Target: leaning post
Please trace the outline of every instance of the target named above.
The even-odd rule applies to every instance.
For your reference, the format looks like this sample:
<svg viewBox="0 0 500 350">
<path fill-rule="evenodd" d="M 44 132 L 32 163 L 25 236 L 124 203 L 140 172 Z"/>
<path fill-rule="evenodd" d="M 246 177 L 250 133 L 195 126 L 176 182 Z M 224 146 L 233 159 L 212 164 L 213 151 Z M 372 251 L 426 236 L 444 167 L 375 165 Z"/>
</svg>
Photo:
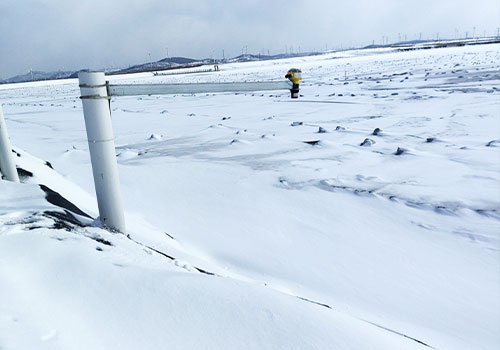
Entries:
<svg viewBox="0 0 500 350">
<path fill-rule="evenodd" d="M 0 106 L 0 171 L 7 180 L 15 182 L 20 182 L 19 179 L 14 158 L 9 139 L 1 105 Z"/>
<path fill-rule="evenodd" d="M 94 181 L 100 217 L 100 219 L 104 226 L 112 230 L 126 233 L 124 213 L 120 192 L 118 171 L 110 111 L 108 102 L 110 98 L 107 92 L 105 76 L 103 72 L 80 72 L 78 76 L 89 148 L 91 159 Z"/>
</svg>

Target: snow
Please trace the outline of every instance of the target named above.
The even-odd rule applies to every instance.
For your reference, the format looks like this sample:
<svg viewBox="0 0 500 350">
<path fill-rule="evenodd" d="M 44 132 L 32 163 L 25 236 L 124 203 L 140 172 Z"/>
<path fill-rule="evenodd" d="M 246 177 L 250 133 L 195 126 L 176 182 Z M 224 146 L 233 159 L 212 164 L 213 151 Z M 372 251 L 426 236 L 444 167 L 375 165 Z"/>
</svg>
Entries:
<svg viewBox="0 0 500 350">
<path fill-rule="evenodd" d="M 301 98 L 291 101 L 288 91 L 127 97 L 113 98 L 111 108 L 128 236 L 103 231 L 96 221 L 75 214 L 86 226 L 63 227 L 54 212 L 65 212 L 45 199 L 40 183 L 58 193 L 95 219 L 98 215 L 77 80 L 0 85 L 0 98 L 18 166 L 34 174 L 19 185 L 0 180 L 0 349 L 74 349 L 143 348 L 352 349 L 496 349 L 500 344 L 500 137 L 500 44 L 399 52 L 388 49 L 359 50 L 290 59 L 220 65 L 220 72 L 164 76 L 146 73 L 110 77 L 111 82 L 160 83 L 278 80 L 292 67 L 302 69 Z"/>
</svg>

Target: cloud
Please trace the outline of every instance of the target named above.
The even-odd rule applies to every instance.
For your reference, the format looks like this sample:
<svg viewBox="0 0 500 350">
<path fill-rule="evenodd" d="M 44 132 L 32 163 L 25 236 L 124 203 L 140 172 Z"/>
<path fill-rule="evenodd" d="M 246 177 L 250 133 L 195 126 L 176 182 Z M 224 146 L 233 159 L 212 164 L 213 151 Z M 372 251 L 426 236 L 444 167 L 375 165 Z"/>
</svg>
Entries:
<svg viewBox="0 0 500 350">
<path fill-rule="evenodd" d="M 439 32 L 441 37 L 454 37 L 456 29 L 462 34 L 468 31 L 471 36 L 474 28 L 481 36 L 486 29 L 489 35 L 496 33 L 500 3 L 496 0 L 475 0 L 474 5 L 462 0 L 451 0 L 410 2 L 391 0 L 355 0 L 348 2 L 313 0 L 266 1 L 260 0 L 235 1 L 231 0 L 191 1 L 177 0 L 78 0 L 2 0 L 0 4 L 0 77 L 6 77 L 33 69 L 46 70 L 90 68 L 94 69 L 113 66 L 124 66 L 147 61 L 150 53 L 154 60 L 170 55 L 197 57 L 221 56 L 224 48 L 226 57 L 240 54 L 243 47 L 248 47 L 248 52 L 283 52 L 286 46 L 301 47 L 302 51 L 343 45 L 358 46 L 381 41 L 381 36 L 388 36 L 391 41 L 398 40 L 398 33 L 410 39 L 422 32 L 425 39 Z"/>
</svg>

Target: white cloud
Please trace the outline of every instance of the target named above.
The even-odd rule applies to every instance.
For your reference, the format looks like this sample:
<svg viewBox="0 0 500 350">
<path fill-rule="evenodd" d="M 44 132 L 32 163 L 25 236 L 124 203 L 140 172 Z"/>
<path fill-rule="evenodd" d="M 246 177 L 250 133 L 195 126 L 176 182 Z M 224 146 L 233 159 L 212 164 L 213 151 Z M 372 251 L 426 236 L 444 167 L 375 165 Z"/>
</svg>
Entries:
<svg viewBox="0 0 500 350">
<path fill-rule="evenodd" d="M 500 3 L 496 0 L 476 0 L 474 4 L 461 0 L 422 1 L 417 2 L 388 0 L 355 0 L 348 2 L 317 0 L 268 1 L 260 0 L 237 1 L 227 0 L 202 1 L 162 0 L 89 0 L 85 1 L 43 0 L 3 0 L 0 4 L 0 78 L 27 71 L 31 68 L 43 70 L 97 68 L 113 64 L 122 66 L 147 61 L 150 53 L 155 60 L 166 56 L 168 47 L 169 54 L 196 57 L 221 56 L 223 48 L 228 56 L 240 55 L 242 47 L 247 46 L 249 52 L 270 51 L 275 53 L 284 51 L 286 46 L 301 47 L 302 51 L 344 45 L 358 46 L 381 41 L 381 36 L 388 36 L 391 41 L 397 40 L 399 32 L 402 38 L 414 39 L 421 32 L 426 39 L 439 32 L 441 37 L 453 37 L 457 30 L 462 36 L 467 30 L 471 36 L 474 29 L 476 35 L 494 34 L 499 26 Z"/>
</svg>

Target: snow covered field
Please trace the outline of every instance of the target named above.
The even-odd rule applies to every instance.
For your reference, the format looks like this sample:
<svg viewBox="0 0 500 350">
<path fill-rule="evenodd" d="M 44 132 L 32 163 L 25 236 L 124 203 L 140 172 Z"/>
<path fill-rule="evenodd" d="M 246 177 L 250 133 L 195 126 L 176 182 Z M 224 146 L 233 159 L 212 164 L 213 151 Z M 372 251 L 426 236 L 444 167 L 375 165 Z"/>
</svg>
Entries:
<svg viewBox="0 0 500 350">
<path fill-rule="evenodd" d="M 91 223 L 98 215 L 77 80 L 52 81 L 0 86 L 0 97 L 18 168 L 25 169 L 22 185 L 0 180 L 0 349 L 498 349 L 500 342 L 500 44 L 401 52 L 384 49 L 352 51 L 285 60 L 221 65 L 219 72 L 152 77 L 152 73 L 110 77 L 111 82 L 177 82 L 281 80 L 290 67 L 302 69 L 301 98 L 291 101 L 288 91 L 113 98 L 111 106 L 120 176 L 129 237 L 108 232 Z M 91 217 L 78 216 L 82 225 L 45 199 L 55 191 Z"/>
</svg>

